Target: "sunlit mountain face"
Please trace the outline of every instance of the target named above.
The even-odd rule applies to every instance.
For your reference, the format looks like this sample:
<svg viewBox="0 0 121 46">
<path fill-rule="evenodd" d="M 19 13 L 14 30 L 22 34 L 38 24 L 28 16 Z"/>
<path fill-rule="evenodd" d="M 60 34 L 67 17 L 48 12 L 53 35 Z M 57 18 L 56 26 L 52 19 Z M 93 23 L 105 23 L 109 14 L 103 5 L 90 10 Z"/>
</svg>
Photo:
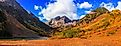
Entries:
<svg viewBox="0 0 121 46">
<path fill-rule="evenodd" d="M 45 22 L 52 19 L 53 18 L 57 17 L 58 16 L 65 16 L 72 20 L 79 19 L 80 19 L 85 16 L 85 14 L 92 12 L 90 11 L 93 10 L 99 7 L 104 7 L 108 9 L 110 11 L 116 9 L 117 9 L 121 10 L 121 1 L 119 0 L 17 0 L 17 2 L 19 2 L 23 8 L 27 10 L 29 12 L 31 12 L 37 16 L 40 20 L 41 21 Z"/>
</svg>

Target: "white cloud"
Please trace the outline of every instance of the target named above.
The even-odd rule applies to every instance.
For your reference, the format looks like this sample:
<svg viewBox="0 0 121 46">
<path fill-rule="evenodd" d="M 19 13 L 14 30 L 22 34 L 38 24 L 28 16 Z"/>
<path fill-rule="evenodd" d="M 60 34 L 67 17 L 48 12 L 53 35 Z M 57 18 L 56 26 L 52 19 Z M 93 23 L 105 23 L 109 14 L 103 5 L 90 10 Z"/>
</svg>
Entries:
<svg viewBox="0 0 121 46">
<path fill-rule="evenodd" d="M 118 4 L 119 5 L 115 8 L 121 10 L 121 0 L 120 2 L 119 0 Z"/>
<path fill-rule="evenodd" d="M 30 14 L 31 12 L 29 10 L 25 10 Z"/>
<path fill-rule="evenodd" d="M 115 8 L 113 4 L 111 3 L 106 3 L 102 2 L 100 5 L 101 7 L 105 7 L 106 8 L 110 11 L 114 10 Z"/>
<path fill-rule="evenodd" d="M 39 6 L 35 5 L 34 4 L 34 9 L 37 10 L 39 9 Z"/>
<path fill-rule="evenodd" d="M 118 4 L 115 8 L 114 5 L 111 3 L 107 3 L 107 4 L 103 2 L 99 5 L 102 7 L 105 7 L 106 8 L 110 11 L 115 10 L 113 9 L 117 9 L 121 10 L 121 1 L 120 1 L 116 4 Z"/>
<path fill-rule="evenodd" d="M 77 14 L 76 13 L 77 8 L 76 7 L 74 3 L 73 4 L 73 0 L 57 0 L 57 2 L 48 4 L 46 9 L 42 9 L 42 11 L 38 13 L 40 14 L 38 15 L 43 14 L 44 18 L 47 18 L 45 19 L 50 20 L 52 18 L 59 16 L 66 16 L 72 20 L 73 19 L 78 19 L 79 18 Z"/>
<path fill-rule="evenodd" d="M 85 13 L 90 13 L 91 11 L 92 10 L 88 11 L 85 11 Z"/>
<path fill-rule="evenodd" d="M 92 7 L 92 4 L 87 3 L 89 2 L 85 2 L 80 4 L 80 8 L 87 8 L 85 9 L 90 8 Z"/>
<path fill-rule="evenodd" d="M 34 5 L 34 10 L 37 10 L 42 9 L 42 6 L 40 6 Z"/>
<path fill-rule="evenodd" d="M 82 15 L 81 14 L 80 19 L 86 16 L 87 15 Z"/>
<path fill-rule="evenodd" d="M 39 9 L 42 9 L 42 6 L 39 6 Z"/>
<path fill-rule="evenodd" d="M 40 19 L 38 20 L 43 20 L 45 18 L 41 17 L 37 17 Z"/>
</svg>

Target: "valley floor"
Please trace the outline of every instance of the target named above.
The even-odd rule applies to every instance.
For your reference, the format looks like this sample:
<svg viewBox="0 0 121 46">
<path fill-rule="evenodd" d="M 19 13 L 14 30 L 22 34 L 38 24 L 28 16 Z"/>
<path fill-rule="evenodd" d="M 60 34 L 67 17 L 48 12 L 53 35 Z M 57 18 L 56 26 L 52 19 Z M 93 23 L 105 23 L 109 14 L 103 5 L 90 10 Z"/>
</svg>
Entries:
<svg viewBox="0 0 121 46">
<path fill-rule="evenodd" d="M 61 39 L 47 40 L 15 40 L 17 41 L 13 40 L 15 41 L 7 40 L 2 40 L 0 41 L 0 45 L 4 45 L 8 46 L 6 45 L 10 46 L 8 45 L 17 46 L 121 46 L 121 37 L 117 36 L 110 36 L 106 37 L 101 37 L 97 38 L 96 36 L 96 38 L 82 39 L 78 38 L 74 38 L 70 39 L 71 38 L 65 39 Z"/>
</svg>

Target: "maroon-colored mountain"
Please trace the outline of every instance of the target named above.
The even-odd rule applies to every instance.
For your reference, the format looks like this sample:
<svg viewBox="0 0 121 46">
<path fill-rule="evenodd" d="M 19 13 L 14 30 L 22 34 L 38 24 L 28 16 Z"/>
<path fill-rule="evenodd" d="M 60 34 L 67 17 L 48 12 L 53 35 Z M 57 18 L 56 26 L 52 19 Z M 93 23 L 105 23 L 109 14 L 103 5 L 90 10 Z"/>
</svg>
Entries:
<svg viewBox="0 0 121 46">
<path fill-rule="evenodd" d="M 38 18 L 31 13 L 29 13 L 21 7 L 19 3 L 16 2 L 16 0 L 0 0 L 0 38 L 7 38 L 11 37 L 9 38 L 22 37 L 34 37 L 32 38 L 36 37 L 45 36 L 50 36 L 50 35 L 52 31 L 51 27 L 50 27 L 44 23 L 40 21 L 39 20 Z"/>
</svg>

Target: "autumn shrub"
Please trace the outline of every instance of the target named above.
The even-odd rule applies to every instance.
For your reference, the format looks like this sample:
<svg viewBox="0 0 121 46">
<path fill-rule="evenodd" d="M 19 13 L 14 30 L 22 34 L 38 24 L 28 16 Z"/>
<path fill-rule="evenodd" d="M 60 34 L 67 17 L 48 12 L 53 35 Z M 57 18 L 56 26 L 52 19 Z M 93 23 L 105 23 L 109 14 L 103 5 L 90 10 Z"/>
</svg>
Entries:
<svg viewBox="0 0 121 46">
<path fill-rule="evenodd" d="M 114 30 L 107 33 L 108 36 L 111 35 L 115 34 L 117 30 Z"/>
<path fill-rule="evenodd" d="M 80 37 L 79 33 L 82 31 L 78 28 L 76 29 L 68 29 L 61 32 L 57 32 L 56 31 L 55 36 L 60 36 L 62 38 L 69 38 Z"/>
<path fill-rule="evenodd" d="M 64 31 L 62 32 L 63 36 L 63 37 L 68 38 L 78 37 L 78 32 L 76 31 L 70 30 L 66 30 L 68 31 Z"/>
</svg>

